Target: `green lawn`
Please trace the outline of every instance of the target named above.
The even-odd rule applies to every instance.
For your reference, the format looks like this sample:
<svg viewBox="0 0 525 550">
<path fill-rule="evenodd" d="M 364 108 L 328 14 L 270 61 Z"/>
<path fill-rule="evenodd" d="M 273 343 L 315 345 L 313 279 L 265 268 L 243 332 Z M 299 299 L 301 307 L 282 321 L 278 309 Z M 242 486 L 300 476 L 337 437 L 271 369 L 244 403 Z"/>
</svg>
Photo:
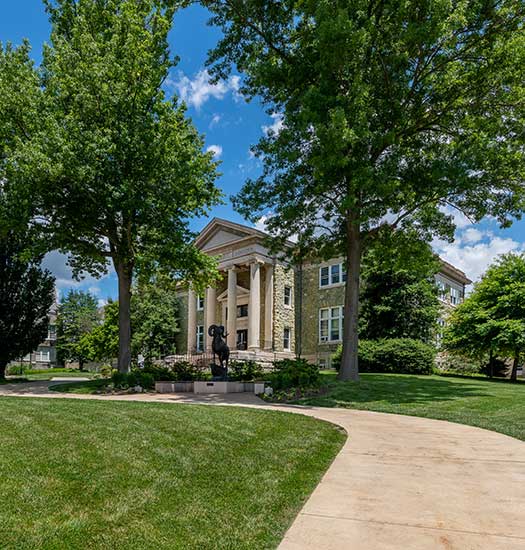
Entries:
<svg viewBox="0 0 525 550">
<path fill-rule="evenodd" d="M 80 371 L 78 370 L 57 368 L 55 369 L 35 369 L 26 371 L 24 374 L 8 376 L 6 380 L 0 380 L 0 384 L 15 383 L 40 380 L 50 380 L 54 377 L 81 378 L 92 378 L 97 373 L 86 371 Z"/>
<path fill-rule="evenodd" d="M 335 426 L 299 415 L 231 407 L 4 397 L 0 399 L 2 426 L 0 433 L 0 547 L 8 549 L 65 549 L 79 548 L 102 549 L 256 549 L 275 548 L 289 525 L 344 442 L 345 435 Z"/>
<path fill-rule="evenodd" d="M 105 378 L 103 379 L 98 379 L 86 381 L 70 382 L 62 382 L 54 384 L 50 387 L 51 390 L 63 393 L 92 394 L 96 393 L 100 389 L 107 385 L 112 381 Z"/>
<path fill-rule="evenodd" d="M 328 386 L 327 394 L 298 400 L 298 403 L 328 407 L 339 407 L 360 409 L 441 419 L 485 428 L 525 440 L 525 383 L 521 382 L 513 384 L 505 380 L 491 380 L 484 378 L 466 378 L 447 376 L 426 376 L 383 374 L 362 374 L 360 382 L 340 382 L 336 381 L 334 372 L 324 372 Z"/>
</svg>

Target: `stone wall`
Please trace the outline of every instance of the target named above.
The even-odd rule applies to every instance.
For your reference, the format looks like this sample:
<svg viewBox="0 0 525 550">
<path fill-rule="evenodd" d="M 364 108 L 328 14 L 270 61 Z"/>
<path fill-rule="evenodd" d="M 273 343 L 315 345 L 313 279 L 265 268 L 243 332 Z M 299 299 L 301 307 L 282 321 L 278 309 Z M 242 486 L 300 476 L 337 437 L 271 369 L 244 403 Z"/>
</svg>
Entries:
<svg viewBox="0 0 525 550">
<path fill-rule="evenodd" d="M 326 288 L 319 288 L 319 264 L 306 264 L 302 270 L 302 298 L 298 307 L 297 316 L 301 316 L 301 355 L 313 362 L 321 360 L 329 361 L 330 357 L 340 344 L 319 342 L 319 309 L 326 307 L 344 306 L 344 284 Z"/>
<path fill-rule="evenodd" d="M 292 268 L 288 269 L 285 265 L 276 264 L 274 267 L 274 320 L 273 324 L 274 330 L 274 347 L 275 351 L 280 352 L 284 351 L 283 342 L 284 328 L 290 328 L 291 348 L 291 352 L 295 351 L 296 334 L 295 331 L 295 306 L 296 302 L 295 287 L 295 272 Z M 284 304 L 284 289 L 286 285 L 292 288 L 292 303 L 290 308 Z"/>
</svg>

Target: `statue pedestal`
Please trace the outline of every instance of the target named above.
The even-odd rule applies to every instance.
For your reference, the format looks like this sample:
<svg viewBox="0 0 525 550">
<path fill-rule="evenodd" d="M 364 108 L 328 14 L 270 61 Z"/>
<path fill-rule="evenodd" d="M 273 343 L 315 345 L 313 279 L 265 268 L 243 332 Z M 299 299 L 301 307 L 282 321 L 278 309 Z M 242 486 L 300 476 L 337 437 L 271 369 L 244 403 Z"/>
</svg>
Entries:
<svg viewBox="0 0 525 550">
<path fill-rule="evenodd" d="M 158 393 L 184 393 L 207 394 L 245 393 L 251 393 L 260 394 L 264 393 L 265 387 L 265 382 L 250 382 L 228 381 L 206 381 L 184 382 L 173 382 L 155 382 L 155 388 Z"/>
<path fill-rule="evenodd" d="M 221 393 L 240 393 L 245 391 L 245 384 L 241 382 L 231 381 L 194 381 L 194 393 L 199 394 L 205 394 L 210 393 L 214 394 Z"/>
</svg>

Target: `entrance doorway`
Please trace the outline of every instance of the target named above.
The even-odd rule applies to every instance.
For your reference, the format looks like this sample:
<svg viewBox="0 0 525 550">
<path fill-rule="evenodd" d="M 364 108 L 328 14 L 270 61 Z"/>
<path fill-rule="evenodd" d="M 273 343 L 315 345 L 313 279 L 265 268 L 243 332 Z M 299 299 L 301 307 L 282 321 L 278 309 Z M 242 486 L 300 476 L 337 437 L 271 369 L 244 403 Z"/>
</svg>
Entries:
<svg viewBox="0 0 525 550">
<path fill-rule="evenodd" d="M 236 346 L 237 350 L 247 350 L 248 332 L 247 328 L 243 330 L 237 330 L 237 344 Z"/>
</svg>

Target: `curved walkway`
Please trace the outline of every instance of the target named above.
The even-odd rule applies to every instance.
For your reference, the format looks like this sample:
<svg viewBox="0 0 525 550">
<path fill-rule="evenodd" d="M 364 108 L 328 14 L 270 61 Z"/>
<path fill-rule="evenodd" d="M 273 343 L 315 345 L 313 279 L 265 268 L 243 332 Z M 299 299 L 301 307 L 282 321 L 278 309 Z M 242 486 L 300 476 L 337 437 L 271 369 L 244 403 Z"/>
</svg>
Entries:
<svg viewBox="0 0 525 550">
<path fill-rule="evenodd" d="M 0 395 L 19 395 L 63 398 L 68 397 L 113 400 L 133 400 L 175 403 L 223 404 L 280 410 L 309 415 L 342 426 L 348 433 L 348 440 L 289 529 L 280 545 L 280 550 L 391 550 L 455 549 L 460 550 L 516 550 L 525 548 L 525 443 L 494 432 L 438 420 L 354 410 L 270 405 L 249 394 L 198 396 L 192 394 L 108 396 L 65 394 L 48 391 L 47 384 L 38 383 L 0 386 Z"/>
</svg>

